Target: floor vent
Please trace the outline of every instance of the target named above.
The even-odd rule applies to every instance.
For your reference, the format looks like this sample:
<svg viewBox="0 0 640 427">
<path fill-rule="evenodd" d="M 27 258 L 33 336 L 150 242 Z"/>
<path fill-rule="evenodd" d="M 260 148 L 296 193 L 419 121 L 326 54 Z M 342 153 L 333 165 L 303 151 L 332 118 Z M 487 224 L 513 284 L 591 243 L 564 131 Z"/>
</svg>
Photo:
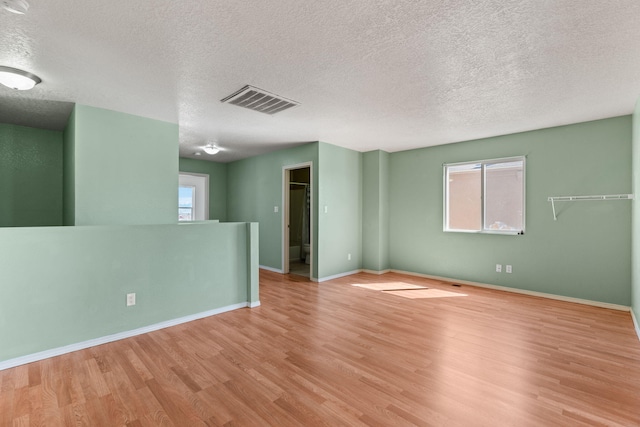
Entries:
<svg viewBox="0 0 640 427">
<path fill-rule="evenodd" d="M 238 91 L 220 101 L 224 103 L 229 103 L 256 111 L 272 115 L 285 110 L 299 105 L 299 103 L 271 93 L 258 88 L 247 85 Z"/>
</svg>

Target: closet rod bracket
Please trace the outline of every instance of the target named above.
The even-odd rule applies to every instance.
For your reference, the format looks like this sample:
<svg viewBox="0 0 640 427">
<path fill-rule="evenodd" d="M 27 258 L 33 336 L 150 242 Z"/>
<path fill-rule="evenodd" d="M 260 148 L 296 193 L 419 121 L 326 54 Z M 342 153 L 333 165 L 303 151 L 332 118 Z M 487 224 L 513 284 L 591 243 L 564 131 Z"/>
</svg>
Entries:
<svg viewBox="0 0 640 427">
<path fill-rule="evenodd" d="M 554 221 L 557 221 L 557 215 L 555 207 L 555 202 L 561 202 L 584 201 L 599 201 L 622 200 L 633 200 L 634 198 L 633 194 L 613 194 L 609 195 L 591 195 L 569 196 L 554 196 L 548 197 L 548 201 L 551 202 L 554 219 Z"/>
</svg>

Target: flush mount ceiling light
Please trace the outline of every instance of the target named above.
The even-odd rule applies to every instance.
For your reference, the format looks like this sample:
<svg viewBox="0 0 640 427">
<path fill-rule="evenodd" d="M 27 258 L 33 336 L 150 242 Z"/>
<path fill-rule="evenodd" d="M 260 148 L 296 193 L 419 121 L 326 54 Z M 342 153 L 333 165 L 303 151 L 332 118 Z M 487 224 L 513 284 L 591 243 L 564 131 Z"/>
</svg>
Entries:
<svg viewBox="0 0 640 427">
<path fill-rule="evenodd" d="M 17 14 L 25 14 L 29 8 L 29 4 L 24 0 L 0 0 L 0 6 L 4 9 L 10 12 Z"/>
<path fill-rule="evenodd" d="M 35 75 L 25 71 L 9 67 L 0 66 L 0 84 L 1 84 L 12 89 L 21 90 L 29 90 L 42 81 L 40 78 Z"/>
<path fill-rule="evenodd" d="M 213 144 L 209 144 L 204 147 L 203 148 L 204 152 L 210 155 L 214 155 L 220 152 L 220 148 Z"/>
</svg>

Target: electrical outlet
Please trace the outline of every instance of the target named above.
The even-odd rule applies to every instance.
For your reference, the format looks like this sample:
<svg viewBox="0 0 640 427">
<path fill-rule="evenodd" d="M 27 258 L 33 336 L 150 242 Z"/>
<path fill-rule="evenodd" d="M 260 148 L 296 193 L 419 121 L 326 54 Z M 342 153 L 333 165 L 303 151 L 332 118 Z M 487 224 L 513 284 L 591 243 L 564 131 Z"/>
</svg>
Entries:
<svg viewBox="0 0 640 427">
<path fill-rule="evenodd" d="M 500 273 L 501 271 L 502 273 L 502 265 L 500 264 L 496 264 L 496 272 Z"/>
<path fill-rule="evenodd" d="M 351 254 L 349 253 L 347 257 L 348 260 L 351 260 Z"/>
<path fill-rule="evenodd" d="M 279 208 L 278 206 L 274 206 L 274 213 L 278 213 L 279 212 Z"/>
<path fill-rule="evenodd" d="M 325 214 L 328 213 L 328 207 L 326 204 L 324 207 L 324 212 Z"/>
<path fill-rule="evenodd" d="M 129 293 L 128 295 L 127 293 L 126 303 L 127 301 L 127 306 L 134 306 L 136 303 L 136 294 L 134 293 Z"/>
<path fill-rule="evenodd" d="M 512 273 L 512 266 L 510 265 L 506 265 L 506 273 L 510 273 L 508 274 Z"/>
</svg>

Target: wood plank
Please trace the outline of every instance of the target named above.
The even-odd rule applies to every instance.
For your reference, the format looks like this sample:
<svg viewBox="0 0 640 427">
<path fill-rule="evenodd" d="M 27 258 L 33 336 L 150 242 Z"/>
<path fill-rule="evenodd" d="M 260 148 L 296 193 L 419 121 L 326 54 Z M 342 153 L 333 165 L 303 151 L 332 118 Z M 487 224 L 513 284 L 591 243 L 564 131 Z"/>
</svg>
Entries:
<svg viewBox="0 0 640 427">
<path fill-rule="evenodd" d="M 469 286 L 454 287 L 449 283 L 391 273 L 379 276 L 362 273 L 319 284 L 296 277 L 261 271 L 260 288 L 261 307 L 242 309 L 0 372 L 0 422 L 1 426 L 123 425 L 132 427 L 200 425 L 253 426 L 258 425 L 296 426 L 301 425 L 439 426 L 499 425 L 538 426 L 640 426 L 640 344 L 634 332 L 629 313 Z M 384 292 L 352 286 L 356 284 L 370 284 L 370 288 L 384 289 L 396 283 L 427 287 L 432 290 L 466 295 L 454 298 L 406 299 Z"/>
</svg>

